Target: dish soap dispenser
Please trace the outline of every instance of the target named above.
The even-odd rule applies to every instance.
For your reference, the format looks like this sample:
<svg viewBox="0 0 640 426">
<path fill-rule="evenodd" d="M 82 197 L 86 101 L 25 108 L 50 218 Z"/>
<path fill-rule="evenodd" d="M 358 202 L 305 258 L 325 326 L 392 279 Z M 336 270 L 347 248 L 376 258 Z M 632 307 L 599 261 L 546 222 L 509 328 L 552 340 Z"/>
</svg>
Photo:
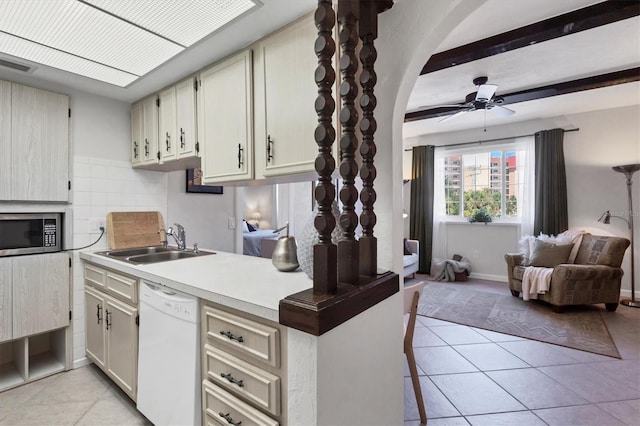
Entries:
<svg viewBox="0 0 640 426">
<path fill-rule="evenodd" d="M 287 221 L 284 226 L 275 230 L 274 233 L 278 233 L 286 228 L 286 236 L 279 237 L 274 248 L 272 256 L 272 263 L 279 271 L 286 272 L 295 271 L 299 266 L 297 255 L 297 247 L 294 236 L 289 236 L 289 224 Z"/>
</svg>

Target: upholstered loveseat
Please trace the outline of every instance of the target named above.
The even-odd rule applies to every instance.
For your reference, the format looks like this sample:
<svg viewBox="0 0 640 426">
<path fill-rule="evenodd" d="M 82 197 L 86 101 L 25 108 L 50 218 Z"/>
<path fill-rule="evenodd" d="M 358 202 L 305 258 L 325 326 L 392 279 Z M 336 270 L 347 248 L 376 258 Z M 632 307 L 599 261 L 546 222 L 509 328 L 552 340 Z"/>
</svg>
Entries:
<svg viewBox="0 0 640 426">
<path fill-rule="evenodd" d="M 570 305 L 604 303 L 608 311 L 616 311 L 620 295 L 621 279 L 623 275 L 623 271 L 620 267 L 626 250 L 631 242 L 626 238 L 599 236 L 583 234 L 574 263 L 570 264 L 565 263 L 556 265 L 553 269 L 549 290 L 543 294 L 539 294 L 537 298 L 551 304 L 554 311 L 559 313 L 563 311 L 563 307 Z M 522 281 L 527 265 L 523 265 L 524 255 L 520 253 L 510 253 L 505 255 L 508 271 L 509 287 L 513 296 L 518 297 L 522 291 Z"/>
</svg>

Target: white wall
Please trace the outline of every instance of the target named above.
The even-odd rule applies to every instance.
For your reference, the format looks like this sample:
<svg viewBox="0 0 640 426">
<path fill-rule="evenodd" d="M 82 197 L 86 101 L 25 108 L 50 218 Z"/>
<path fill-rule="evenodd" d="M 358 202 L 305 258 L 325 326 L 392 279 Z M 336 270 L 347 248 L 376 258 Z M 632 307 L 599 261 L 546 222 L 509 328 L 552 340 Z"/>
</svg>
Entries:
<svg viewBox="0 0 640 426">
<path fill-rule="evenodd" d="M 622 174 L 613 171 L 611 167 L 616 165 L 640 163 L 640 106 L 627 107 L 554 117 L 517 123 L 512 125 L 489 128 L 482 138 L 487 139 L 529 134 L 541 130 L 559 127 L 567 129 L 580 128 L 578 132 L 565 132 L 564 145 L 567 178 L 569 227 L 583 229 L 595 235 L 615 235 L 629 238 L 630 234 L 624 221 L 612 219 L 610 226 L 601 224 L 596 221 L 605 210 L 624 216 L 628 210 L 626 180 Z M 508 248 L 517 249 L 517 234 L 506 233 L 494 224 L 483 226 L 467 224 L 454 225 L 465 228 L 465 233 L 449 232 L 444 253 L 451 255 L 450 247 L 465 247 L 467 256 L 477 250 L 488 253 L 488 258 L 472 259 L 474 274 L 490 276 L 501 270 L 499 279 L 506 280 L 506 266 L 502 256 Z M 441 145 L 477 140 L 483 130 L 475 129 L 464 131 L 430 135 L 405 140 L 408 146 L 432 144 Z M 630 296 L 630 265 L 631 253 L 629 249 L 624 259 L 623 295 Z M 633 187 L 635 223 L 640 216 L 640 174 L 636 173 Z M 640 226 L 636 226 L 635 233 L 636 246 L 635 257 L 640 260 Z M 405 174 L 410 166 L 410 153 L 404 156 Z M 486 240 L 483 236 L 489 230 L 496 230 L 491 235 L 494 239 Z M 640 282 L 640 268 L 636 268 L 636 282 Z M 409 200 L 405 196 L 405 208 L 409 207 Z M 488 243 L 490 247 L 483 246 L 482 241 Z"/>
<path fill-rule="evenodd" d="M 167 227 L 177 222 L 184 226 L 186 233 L 187 244 L 190 248 L 194 242 L 198 243 L 199 247 L 231 252 L 235 252 L 235 229 L 229 229 L 229 218 L 235 218 L 235 200 L 237 188 L 231 187 L 223 187 L 223 194 L 187 193 L 185 189 L 186 181 L 186 172 L 182 170 L 167 173 L 168 182 L 167 191 L 167 212 L 166 221 Z"/>
</svg>

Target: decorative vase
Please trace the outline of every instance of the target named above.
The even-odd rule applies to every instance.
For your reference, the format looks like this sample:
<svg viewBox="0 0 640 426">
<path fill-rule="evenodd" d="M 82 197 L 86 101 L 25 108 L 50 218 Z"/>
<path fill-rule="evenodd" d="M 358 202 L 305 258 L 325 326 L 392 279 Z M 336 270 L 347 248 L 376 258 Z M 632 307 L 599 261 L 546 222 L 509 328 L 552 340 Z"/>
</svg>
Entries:
<svg viewBox="0 0 640 426">
<path fill-rule="evenodd" d="M 311 217 L 303 229 L 298 239 L 298 259 L 301 269 L 306 273 L 309 278 L 313 279 L 313 246 L 319 242 L 319 236 L 314 224 L 315 217 L 318 215 L 318 206 L 316 202 Z M 332 232 L 331 239 L 334 244 L 343 239 L 343 230 L 339 223 L 339 217 L 340 213 L 336 202 L 332 202 L 332 213 L 336 221 L 336 226 Z"/>
<path fill-rule="evenodd" d="M 279 237 L 276 243 L 272 256 L 272 263 L 279 271 L 286 272 L 295 271 L 299 266 L 297 255 L 297 250 L 295 238 L 289 235 L 289 223 L 287 222 L 285 226 L 273 232 L 278 232 L 286 228 L 286 236 Z"/>
</svg>

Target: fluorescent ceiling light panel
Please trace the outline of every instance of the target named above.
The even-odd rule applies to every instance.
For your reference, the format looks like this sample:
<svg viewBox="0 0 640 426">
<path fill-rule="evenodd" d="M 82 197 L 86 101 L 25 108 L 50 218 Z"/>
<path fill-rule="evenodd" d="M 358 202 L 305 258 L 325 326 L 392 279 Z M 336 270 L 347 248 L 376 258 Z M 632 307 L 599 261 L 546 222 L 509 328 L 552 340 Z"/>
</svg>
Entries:
<svg viewBox="0 0 640 426">
<path fill-rule="evenodd" d="M 134 1 L 112 0 L 81 0 L 159 35 L 186 47 L 190 46 L 209 35 L 228 23 L 260 4 L 258 1 L 250 0 L 138 0 Z"/>
<path fill-rule="evenodd" d="M 0 52 L 123 87 L 153 70 L 191 45 L 259 4 L 256 0 L 139 0 L 135 1 L 91 0 L 0 0 Z"/>
</svg>

